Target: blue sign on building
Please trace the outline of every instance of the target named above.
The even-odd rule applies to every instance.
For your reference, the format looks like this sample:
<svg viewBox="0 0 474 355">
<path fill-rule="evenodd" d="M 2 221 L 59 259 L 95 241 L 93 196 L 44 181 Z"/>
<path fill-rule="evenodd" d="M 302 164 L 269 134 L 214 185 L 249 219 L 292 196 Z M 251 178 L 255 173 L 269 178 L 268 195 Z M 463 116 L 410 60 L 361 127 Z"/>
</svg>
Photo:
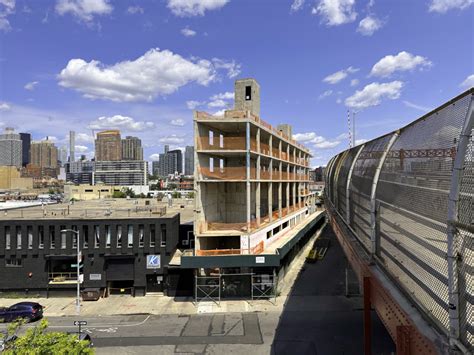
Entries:
<svg viewBox="0 0 474 355">
<path fill-rule="evenodd" d="M 147 255 L 147 269 L 158 269 L 161 267 L 160 256 L 161 255 Z"/>
</svg>

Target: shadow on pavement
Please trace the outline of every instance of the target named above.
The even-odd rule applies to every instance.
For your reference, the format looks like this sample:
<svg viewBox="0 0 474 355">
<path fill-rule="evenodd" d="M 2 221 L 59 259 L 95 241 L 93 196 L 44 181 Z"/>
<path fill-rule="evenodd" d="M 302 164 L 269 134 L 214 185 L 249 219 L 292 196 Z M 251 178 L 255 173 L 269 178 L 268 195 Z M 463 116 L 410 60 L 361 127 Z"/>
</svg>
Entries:
<svg viewBox="0 0 474 355">
<path fill-rule="evenodd" d="M 345 297 L 345 270 L 348 264 L 344 254 L 331 227 L 327 224 L 319 238 L 330 238 L 330 246 L 323 259 L 311 264 L 306 263 L 297 278 L 281 315 L 272 346 L 271 354 L 275 355 L 292 354 L 304 355 L 315 354 L 321 355 L 344 354 L 351 354 L 358 355 L 363 354 L 363 304 L 361 296 Z M 395 354 L 395 345 L 375 312 L 372 310 L 372 354 Z"/>
</svg>

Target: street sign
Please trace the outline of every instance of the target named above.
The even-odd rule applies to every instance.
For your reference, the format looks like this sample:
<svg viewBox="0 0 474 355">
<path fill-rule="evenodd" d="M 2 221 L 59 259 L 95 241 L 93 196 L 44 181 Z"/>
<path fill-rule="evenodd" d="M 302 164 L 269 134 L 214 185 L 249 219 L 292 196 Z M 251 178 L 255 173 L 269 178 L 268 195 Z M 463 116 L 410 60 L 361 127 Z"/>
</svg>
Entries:
<svg viewBox="0 0 474 355">
<path fill-rule="evenodd" d="M 257 256 L 255 260 L 255 263 L 260 264 L 264 264 L 265 262 L 265 257 L 263 256 Z"/>
<path fill-rule="evenodd" d="M 74 321 L 74 325 L 77 326 L 83 326 L 87 325 L 87 321 Z"/>
<path fill-rule="evenodd" d="M 158 269 L 161 267 L 160 256 L 161 255 L 147 255 L 147 269 Z"/>
<path fill-rule="evenodd" d="M 77 264 L 71 264 L 71 267 L 76 268 L 77 268 Z M 83 264 L 81 264 L 80 263 L 79 268 L 82 268 L 83 266 Z"/>
<path fill-rule="evenodd" d="M 100 281 L 101 279 L 101 274 L 90 274 L 89 276 L 89 280 Z"/>
</svg>

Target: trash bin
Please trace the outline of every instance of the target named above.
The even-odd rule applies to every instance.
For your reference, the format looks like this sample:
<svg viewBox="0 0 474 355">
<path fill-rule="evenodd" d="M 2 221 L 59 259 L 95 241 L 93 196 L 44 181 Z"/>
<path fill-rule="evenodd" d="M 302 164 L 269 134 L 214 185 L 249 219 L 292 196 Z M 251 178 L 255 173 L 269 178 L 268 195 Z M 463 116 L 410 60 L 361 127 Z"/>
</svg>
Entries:
<svg viewBox="0 0 474 355">
<path fill-rule="evenodd" d="M 100 289 L 98 288 L 87 288 L 89 289 L 84 289 L 82 292 L 82 297 L 83 301 L 97 301 L 100 297 Z"/>
</svg>

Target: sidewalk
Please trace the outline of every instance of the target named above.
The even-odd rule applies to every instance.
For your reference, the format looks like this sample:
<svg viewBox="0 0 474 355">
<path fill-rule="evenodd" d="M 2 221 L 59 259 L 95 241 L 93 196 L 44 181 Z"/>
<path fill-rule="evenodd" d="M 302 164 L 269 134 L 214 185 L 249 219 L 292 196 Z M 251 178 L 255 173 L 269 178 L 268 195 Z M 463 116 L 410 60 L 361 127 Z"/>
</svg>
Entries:
<svg viewBox="0 0 474 355">
<path fill-rule="evenodd" d="M 271 301 L 261 300 L 256 301 L 248 300 L 222 300 L 219 305 L 212 302 L 201 302 L 196 305 L 193 298 L 178 298 L 150 295 L 142 297 L 132 297 L 128 295 L 109 296 L 108 298 L 101 298 L 97 301 L 81 302 L 81 316 L 100 316 L 142 314 L 184 314 L 188 315 L 201 313 L 264 312 L 282 311 L 295 281 L 304 264 L 306 256 L 322 228 L 308 242 L 305 247 L 293 261 L 285 277 L 279 281 L 278 289 L 279 294 L 274 305 Z M 44 316 L 49 317 L 71 316 L 76 315 L 75 298 L 71 297 L 56 297 L 52 298 L 12 299 L 0 298 L 0 308 L 22 301 L 39 302 L 44 308 Z"/>
</svg>

